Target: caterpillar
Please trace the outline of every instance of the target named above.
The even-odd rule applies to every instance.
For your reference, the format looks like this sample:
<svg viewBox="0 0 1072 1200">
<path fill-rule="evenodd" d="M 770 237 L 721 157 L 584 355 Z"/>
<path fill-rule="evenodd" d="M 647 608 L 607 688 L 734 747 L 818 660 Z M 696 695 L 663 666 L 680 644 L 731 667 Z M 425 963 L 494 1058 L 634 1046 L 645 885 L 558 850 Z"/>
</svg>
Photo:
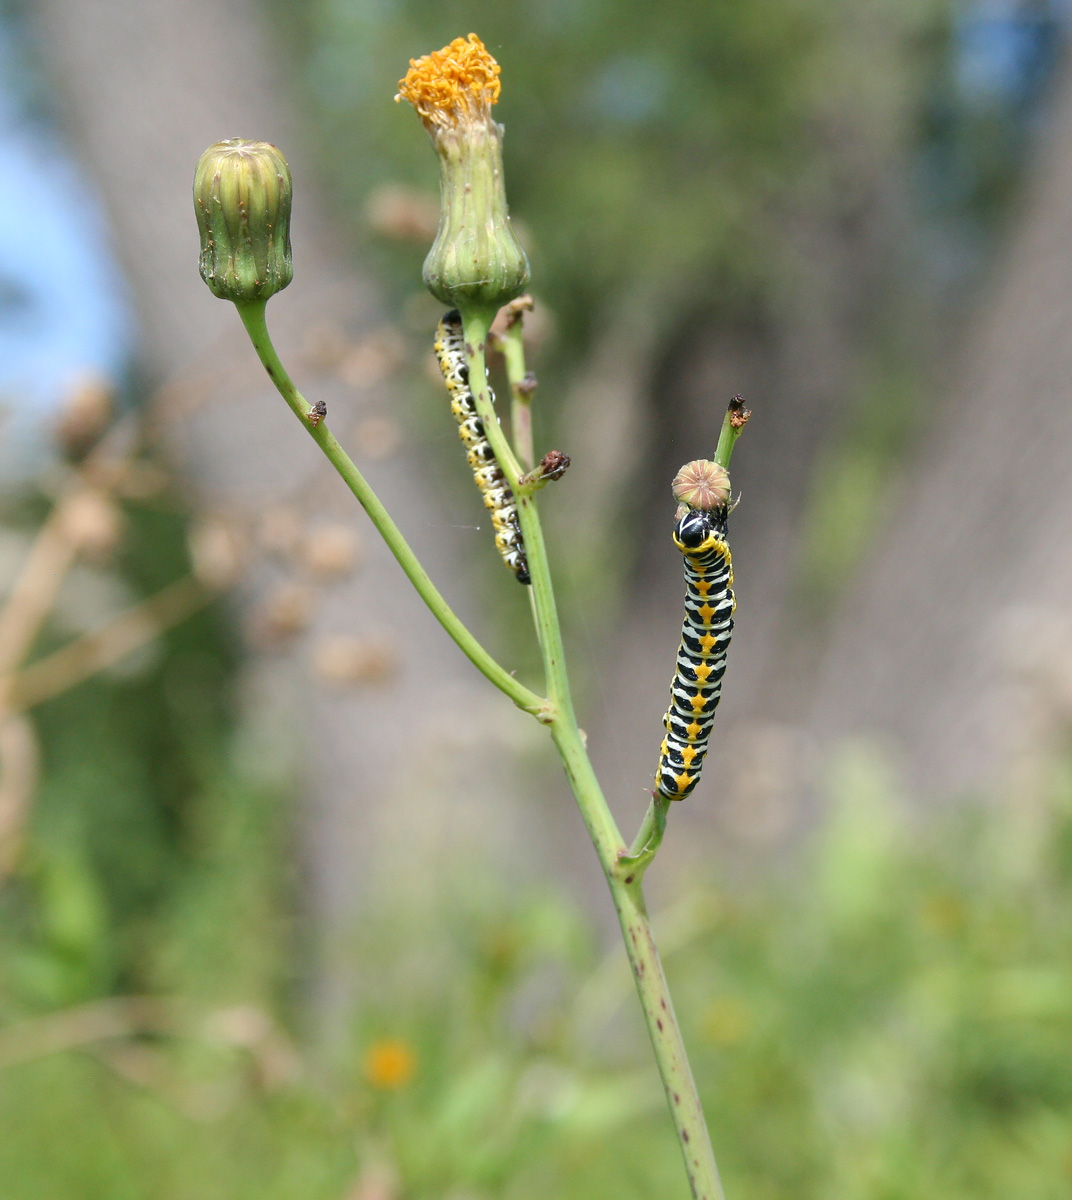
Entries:
<svg viewBox="0 0 1072 1200">
<path fill-rule="evenodd" d="M 495 534 L 495 546 L 506 565 L 522 585 L 531 583 L 529 569 L 519 522 L 516 501 L 486 436 L 482 420 L 477 413 L 469 382 L 468 366 L 465 361 L 463 329 L 460 314 L 452 309 L 440 321 L 436 331 L 434 350 L 451 398 L 451 410 L 458 424 L 459 436 L 466 448 L 468 461 L 491 518 Z M 488 389 L 493 404 L 495 397 Z"/>
<path fill-rule="evenodd" d="M 721 689 L 736 604 L 733 588 L 732 558 L 727 539 L 728 477 L 720 506 L 709 509 L 679 509 L 672 539 L 685 558 L 685 613 L 669 705 L 663 722 L 666 733 L 662 741 L 656 779 L 657 793 L 670 800 L 681 800 L 688 796 L 698 782 Z"/>
</svg>

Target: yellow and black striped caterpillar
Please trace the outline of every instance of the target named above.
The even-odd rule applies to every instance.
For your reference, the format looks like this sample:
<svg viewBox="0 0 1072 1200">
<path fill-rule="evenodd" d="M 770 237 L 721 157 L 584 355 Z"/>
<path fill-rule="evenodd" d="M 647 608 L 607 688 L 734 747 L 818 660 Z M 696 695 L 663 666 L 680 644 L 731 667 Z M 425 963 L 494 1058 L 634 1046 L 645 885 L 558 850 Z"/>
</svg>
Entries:
<svg viewBox="0 0 1072 1200">
<path fill-rule="evenodd" d="M 686 591 L 684 619 L 669 707 L 664 717 L 665 730 L 656 777 L 657 793 L 670 800 L 683 800 L 696 786 L 706 753 L 715 710 L 719 702 L 735 607 L 732 560 L 727 538 L 728 503 L 709 510 L 686 509 L 677 519 L 673 535 L 675 544 L 684 556 Z"/>
<path fill-rule="evenodd" d="M 467 450 L 467 458 L 490 515 L 495 534 L 495 545 L 505 564 L 522 584 L 531 583 L 524 544 L 519 524 L 516 501 L 487 438 L 470 389 L 468 368 L 465 361 L 463 328 L 460 314 L 454 309 L 444 315 L 437 327 L 434 350 L 451 398 L 451 410 L 458 424 L 459 435 Z M 494 397 L 489 388 L 489 394 L 494 404 Z"/>
</svg>

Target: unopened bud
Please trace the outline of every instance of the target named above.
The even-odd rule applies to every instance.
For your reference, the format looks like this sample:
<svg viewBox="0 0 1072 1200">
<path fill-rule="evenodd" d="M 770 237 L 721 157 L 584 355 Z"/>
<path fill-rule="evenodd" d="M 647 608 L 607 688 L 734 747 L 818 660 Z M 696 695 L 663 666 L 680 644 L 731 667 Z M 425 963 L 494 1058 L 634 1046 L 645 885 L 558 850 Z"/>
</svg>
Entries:
<svg viewBox="0 0 1072 1200">
<path fill-rule="evenodd" d="M 280 151 L 270 143 L 232 138 L 209 147 L 200 158 L 194 179 L 194 201 L 201 241 L 200 274 L 215 296 L 238 303 L 266 299 L 287 286 L 293 276 L 289 230 L 292 190 L 290 171 Z"/>
<path fill-rule="evenodd" d="M 675 500 L 691 509 L 709 511 L 727 506 L 730 496 L 730 482 L 728 473 L 722 466 L 707 460 L 696 460 L 683 466 L 673 481 L 672 489 Z"/>
</svg>

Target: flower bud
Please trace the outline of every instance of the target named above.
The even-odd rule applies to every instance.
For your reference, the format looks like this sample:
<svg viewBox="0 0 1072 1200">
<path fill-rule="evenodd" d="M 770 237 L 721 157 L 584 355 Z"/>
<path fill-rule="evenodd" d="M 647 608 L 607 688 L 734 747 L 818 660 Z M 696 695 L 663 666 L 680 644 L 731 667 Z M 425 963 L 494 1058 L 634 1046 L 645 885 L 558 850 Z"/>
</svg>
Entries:
<svg viewBox="0 0 1072 1200">
<path fill-rule="evenodd" d="M 707 460 L 695 460 L 682 467 L 673 481 L 672 488 L 674 498 L 689 509 L 708 511 L 727 506 L 730 498 L 730 482 L 728 473 L 722 466 Z"/>
<path fill-rule="evenodd" d="M 202 154 L 195 173 L 194 200 L 201 241 L 200 274 L 215 296 L 238 303 L 266 299 L 289 284 L 293 274 L 289 231 L 292 185 L 289 169 L 280 151 L 269 143 L 236 138 L 216 143 Z"/>
<path fill-rule="evenodd" d="M 424 264 L 423 278 L 431 293 L 445 304 L 457 308 L 478 307 L 494 311 L 524 291 L 529 277 L 529 262 L 510 225 L 504 187 L 502 160 L 502 127 L 491 117 L 491 108 L 500 93 L 499 66 L 474 33 L 466 39 L 458 38 L 441 50 L 412 61 L 395 100 L 410 100 L 431 136 L 440 161 L 440 215 L 437 236 Z"/>
</svg>

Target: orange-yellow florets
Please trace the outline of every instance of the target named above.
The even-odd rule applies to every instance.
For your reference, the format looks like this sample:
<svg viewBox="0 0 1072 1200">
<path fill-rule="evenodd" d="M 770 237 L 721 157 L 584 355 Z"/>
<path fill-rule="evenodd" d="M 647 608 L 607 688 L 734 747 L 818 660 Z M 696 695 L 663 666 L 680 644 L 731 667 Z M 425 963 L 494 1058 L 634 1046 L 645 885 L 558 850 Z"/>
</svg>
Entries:
<svg viewBox="0 0 1072 1200">
<path fill-rule="evenodd" d="M 404 1087 L 411 1082 L 416 1071 L 416 1055 L 412 1046 L 404 1040 L 395 1038 L 385 1038 L 373 1042 L 366 1051 L 364 1066 L 366 1077 L 373 1087 L 384 1090 L 396 1090 Z"/>
<path fill-rule="evenodd" d="M 405 99 L 412 104 L 426 126 L 456 125 L 459 121 L 490 116 L 490 106 L 498 101 L 501 89 L 499 77 L 501 68 L 475 33 L 470 33 L 467 38 L 456 38 L 443 49 L 411 61 L 409 70 L 400 82 L 396 102 Z"/>
</svg>

